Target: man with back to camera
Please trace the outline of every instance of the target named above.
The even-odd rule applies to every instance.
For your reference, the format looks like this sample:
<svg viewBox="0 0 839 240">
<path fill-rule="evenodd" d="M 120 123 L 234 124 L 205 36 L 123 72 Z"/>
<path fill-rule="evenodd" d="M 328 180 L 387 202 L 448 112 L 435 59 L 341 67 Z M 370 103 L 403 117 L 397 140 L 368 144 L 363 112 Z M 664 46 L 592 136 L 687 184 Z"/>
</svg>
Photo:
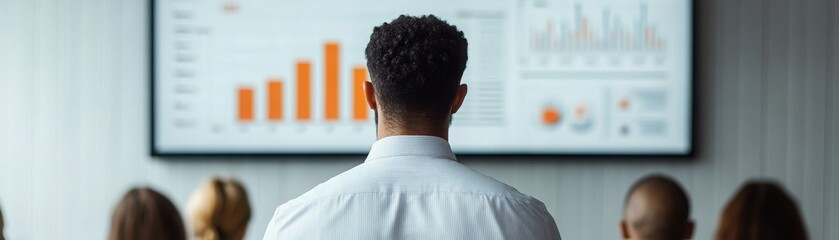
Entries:
<svg viewBox="0 0 839 240">
<path fill-rule="evenodd" d="M 373 145 L 365 162 L 321 184 L 299 197 L 277 207 L 264 236 L 265 240 L 282 239 L 561 239 L 554 220 L 540 201 L 520 193 L 514 188 L 459 164 L 448 143 L 448 130 L 452 116 L 461 107 L 467 92 L 466 84 L 459 84 L 467 62 L 467 41 L 461 31 L 432 15 L 413 17 L 403 16 L 375 28 L 365 51 L 372 82 L 365 82 L 363 87 L 369 107 L 375 111 L 378 141 Z"/>
<path fill-rule="evenodd" d="M 674 240 L 691 239 L 694 231 L 694 224 L 690 218 L 690 205 L 687 195 L 679 184 L 671 178 L 663 175 L 654 174 L 645 177 L 635 183 L 627 194 L 625 205 L 624 218 L 620 224 L 622 234 L 624 239 L 665 240 Z"/>
</svg>

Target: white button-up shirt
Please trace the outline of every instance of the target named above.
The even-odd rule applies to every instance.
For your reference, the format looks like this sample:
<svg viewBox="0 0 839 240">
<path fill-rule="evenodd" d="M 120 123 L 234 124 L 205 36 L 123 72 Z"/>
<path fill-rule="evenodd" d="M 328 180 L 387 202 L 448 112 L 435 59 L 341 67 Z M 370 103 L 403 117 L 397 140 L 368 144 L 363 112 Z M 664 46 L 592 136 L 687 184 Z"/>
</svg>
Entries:
<svg viewBox="0 0 839 240">
<path fill-rule="evenodd" d="M 264 235 L 264 240 L 295 239 L 506 239 L 538 239 L 542 240 L 561 239 L 554 220 L 542 202 L 524 194 L 507 185 L 458 163 L 447 141 L 440 138 L 428 136 L 394 136 L 381 139 L 374 144 L 365 162 L 321 184 L 299 197 L 277 207 Z"/>
</svg>

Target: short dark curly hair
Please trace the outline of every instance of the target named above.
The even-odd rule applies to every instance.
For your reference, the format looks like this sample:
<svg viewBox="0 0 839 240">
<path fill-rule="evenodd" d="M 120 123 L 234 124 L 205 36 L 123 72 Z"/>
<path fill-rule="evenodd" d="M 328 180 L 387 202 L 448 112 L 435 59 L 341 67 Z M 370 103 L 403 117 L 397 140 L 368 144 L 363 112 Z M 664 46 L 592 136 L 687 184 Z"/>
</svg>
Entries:
<svg viewBox="0 0 839 240">
<path fill-rule="evenodd" d="M 462 31 L 433 15 L 427 15 L 418 17 L 402 15 L 392 21 L 374 28 L 366 49 L 367 64 L 380 106 L 389 113 L 389 117 L 402 124 L 414 123 L 413 119 L 418 119 L 434 121 L 438 120 L 445 121 L 466 67 L 468 43 Z"/>
</svg>

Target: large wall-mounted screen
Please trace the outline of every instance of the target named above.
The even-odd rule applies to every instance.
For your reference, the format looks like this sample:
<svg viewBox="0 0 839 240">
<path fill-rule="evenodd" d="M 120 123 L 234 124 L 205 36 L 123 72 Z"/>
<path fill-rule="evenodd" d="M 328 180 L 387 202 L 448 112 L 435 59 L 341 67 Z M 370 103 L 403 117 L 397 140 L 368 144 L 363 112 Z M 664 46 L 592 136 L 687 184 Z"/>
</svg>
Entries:
<svg viewBox="0 0 839 240">
<path fill-rule="evenodd" d="M 692 1 L 688 0 L 354 0 L 152 0 L 152 154 L 253 154 L 366 153 L 376 139 L 374 115 L 366 106 L 360 83 L 369 79 L 365 64 L 364 50 L 374 27 L 404 14 L 415 15 L 434 14 L 461 29 L 469 41 L 469 61 L 462 81 L 470 86 L 463 108 L 453 118 L 449 140 L 457 153 L 492 154 L 652 154 L 679 155 L 691 152 L 692 46 Z"/>
</svg>

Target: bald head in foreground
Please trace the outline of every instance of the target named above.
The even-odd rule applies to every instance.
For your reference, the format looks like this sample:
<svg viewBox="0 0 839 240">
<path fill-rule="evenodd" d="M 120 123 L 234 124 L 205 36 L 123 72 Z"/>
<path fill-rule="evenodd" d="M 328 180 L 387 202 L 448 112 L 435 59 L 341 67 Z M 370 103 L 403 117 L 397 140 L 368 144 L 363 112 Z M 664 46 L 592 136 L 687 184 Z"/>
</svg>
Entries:
<svg viewBox="0 0 839 240">
<path fill-rule="evenodd" d="M 624 239 L 668 240 L 691 239 L 695 225 L 690 218 L 690 206 L 688 198 L 681 186 L 672 178 L 662 175 L 649 175 L 636 182 L 629 190 L 625 203 L 624 218 L 621 222 L 621 231 Z"/>
</svg>

